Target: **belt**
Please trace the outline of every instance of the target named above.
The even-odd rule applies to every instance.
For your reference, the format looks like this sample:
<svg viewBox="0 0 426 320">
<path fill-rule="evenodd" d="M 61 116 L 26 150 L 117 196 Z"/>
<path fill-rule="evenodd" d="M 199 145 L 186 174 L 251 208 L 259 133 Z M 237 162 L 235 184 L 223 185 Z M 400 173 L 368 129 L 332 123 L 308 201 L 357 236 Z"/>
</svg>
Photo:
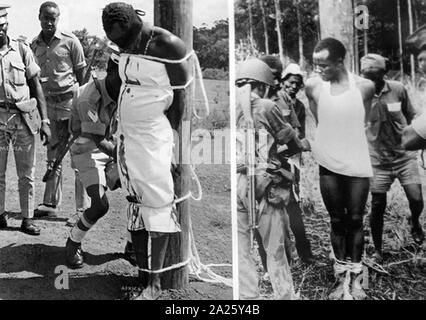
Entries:
<svg viewBox="0 0 426 320">
<path fill-rule="evenodd" d="M 46 99 L 48 99 L 58 103 L 61 102 L 72 99 L 73 97 L 73 92 L 72 92 L 63 93 L 63 94 L 47 96 Z"/>
</svg>

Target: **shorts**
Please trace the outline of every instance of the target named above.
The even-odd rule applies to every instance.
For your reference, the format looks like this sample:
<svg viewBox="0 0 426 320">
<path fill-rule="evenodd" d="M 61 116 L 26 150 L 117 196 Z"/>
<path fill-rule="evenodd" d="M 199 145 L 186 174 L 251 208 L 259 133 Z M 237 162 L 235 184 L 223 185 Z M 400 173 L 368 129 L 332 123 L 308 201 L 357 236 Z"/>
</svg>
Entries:
<svg viewBox="0 0 426 320">
<path fill-rule="evenodd" d="M 79 170 L 79 175 L 84 187 L 87 188 L 92 185 L 99 184 L 106 187 L 107 186 L 106 182 L 105 169 L 106 164 L 111 158 L 98 150 L 90 152 L 86 152 L 79 154 L 71 154 L 72 164 L 72 168 Z"/>
<path fill-rule="evenodd" d="M 385 193 L 389 191 L 392 184 L 397 177 L 401 185 L 421 184 L 420 174 L 417 159 L 409 159 L 400 163 L 387 165 L 373 166 L 373 170 L 374 176 L 370 180 L 370 189 L 371 193 Z"/>
</svg>

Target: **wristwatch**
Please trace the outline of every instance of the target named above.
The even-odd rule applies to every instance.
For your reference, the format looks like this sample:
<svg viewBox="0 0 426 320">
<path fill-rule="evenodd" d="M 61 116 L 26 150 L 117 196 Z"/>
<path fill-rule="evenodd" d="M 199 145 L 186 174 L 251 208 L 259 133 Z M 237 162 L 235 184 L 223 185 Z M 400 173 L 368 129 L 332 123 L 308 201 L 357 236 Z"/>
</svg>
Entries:
<svg viewBox="0 0 426 320">
<path fill-rule="evenodd" d="M 44 119 L 40 121 L 43 123 L 47 123 L 45 124 L 50 125 L 50 120 L 48 119 Z"/>
</svg>

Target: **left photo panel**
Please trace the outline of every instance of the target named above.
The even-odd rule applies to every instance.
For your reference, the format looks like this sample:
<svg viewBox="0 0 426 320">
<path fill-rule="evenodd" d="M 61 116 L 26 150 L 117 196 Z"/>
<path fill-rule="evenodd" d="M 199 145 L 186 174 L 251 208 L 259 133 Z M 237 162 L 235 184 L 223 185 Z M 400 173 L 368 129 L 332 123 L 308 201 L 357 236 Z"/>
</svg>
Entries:
<svg viewBox="0 0 426 320">
<path fill-rule="evenodd" d="M 14 0 L 0 5 L 0 61 L 3 71 L 0 75 L 0 300 L 233 300 L 230 135 L 229 19 L 232 3 L 227 0 L 145 0 L 122 2 L 91 0 L 83 2 Z"/>
</svg>

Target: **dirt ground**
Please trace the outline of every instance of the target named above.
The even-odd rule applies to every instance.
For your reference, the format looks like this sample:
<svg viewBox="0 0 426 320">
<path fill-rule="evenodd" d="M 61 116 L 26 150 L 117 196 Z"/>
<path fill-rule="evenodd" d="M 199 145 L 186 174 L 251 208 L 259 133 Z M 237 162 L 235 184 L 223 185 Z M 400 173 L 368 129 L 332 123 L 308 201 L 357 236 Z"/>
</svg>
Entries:
<svg viewBox="0 0 426 320">
<path fill-rule="evenodd" d="M 58 218 L 38 219 L 37 223 L 41 228 L 41 235 L 36 237 L 19 232 L 20 222 L 17 182 L 13 156 L 9 154 L 7 181 L 7 196 L 6 207 L 9 212 L 8 229 L 0 231 L 0 299 L 125 299 L 137 284 L 137 270 L 122 256 L 126 240 L 126 221 L 123 210 L 127 204 L 122 190 L 109 192 L 110 212 L 90 230 L 83 242 L 83 249 L 85 253 L 85 264 L 82 269 L 70 271 L 69 289 L 55 289 L 55 268 L 60 265 L 64 265 L 64 247 L 71 228 L 65 226 L 65 222 L 70 215 L 75 212 L 74 195 L 74 179 L 69 163 L 69 156 L 65 160 L 63 204 Z M 195 242 L 203 264 L 216 263 L 232 263 L 232 250 L 229 165 L 200 165 L 195 168 L 201 182 L 204 196 L 201 202 L 191 201 L 191 212 Z M 232 299 L 232 289 L 222 284 L 212 284 L 199 281 L 190 275 L 189 286 L 183 290 L 171 290 L 164 293 L 159 299 L 207 299 L 211 300 L 222 299 Z M 39 142 L 37 152 L 35 204 L 40 203 L 43 195 L 44 185 L 41 181 L 45 166 L 45 152 Z M 214 268 L 217 273 L 228 278 L 232 277 L 232 267 Z"/>
</svg>

